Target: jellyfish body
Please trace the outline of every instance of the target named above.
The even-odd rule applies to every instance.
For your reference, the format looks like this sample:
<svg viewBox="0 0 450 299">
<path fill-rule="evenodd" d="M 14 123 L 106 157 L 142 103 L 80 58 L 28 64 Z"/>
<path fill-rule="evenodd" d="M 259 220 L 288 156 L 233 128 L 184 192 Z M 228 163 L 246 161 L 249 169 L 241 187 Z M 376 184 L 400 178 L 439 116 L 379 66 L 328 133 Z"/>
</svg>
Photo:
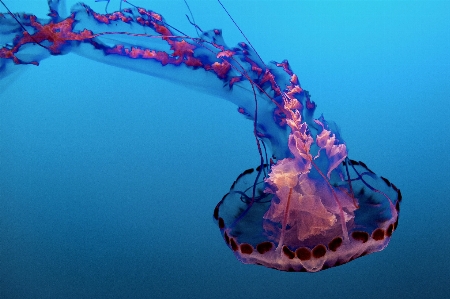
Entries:
<svg viewBox="0 0 450 299">
<path fill-rule="evenodd" d="M 397 226 L 401 194 L 398 188 L 388 180 L 375 174 L 363 163 L 348 159 L 346 145 L 339 133 L 337 126 L 323 117 L 315 118 L 316 104 L 310 100 L 310 94 L 301 87 L 297 75 L 291 70 L 288 61 L 265 63 L 249 43 L 242 42 L 232 48 L 225 44 L 221 30 L 204 31 L 199 37 L 189 37 L 168 24 L 159 13 L 139 7 L 128 8 L 109 14 L 99 14 L 83 3 L 75 5 L 68 16 L 63 15 L 63 0 L 49 0 L 49 19 L 41 19 L 31 14 L 0 14 L 0 79 L 24 64 L 38 65 L 43 59 L 72 52 L 91 59 L 182 84 L 226 99 L 237 105 L 239 113 L 252 121 L 254 134 L 261 163 L 255 170 L 248 170 L 239 175 L 229 191 L 216 206 L 214 216 L 225 242 L 242 262 L 261 265 L 285 271 L 317 271 L 346 263 L 356 258 L 385 248 Z M 266 159 L 266 150 L 276 159 Z"/>
</svg>

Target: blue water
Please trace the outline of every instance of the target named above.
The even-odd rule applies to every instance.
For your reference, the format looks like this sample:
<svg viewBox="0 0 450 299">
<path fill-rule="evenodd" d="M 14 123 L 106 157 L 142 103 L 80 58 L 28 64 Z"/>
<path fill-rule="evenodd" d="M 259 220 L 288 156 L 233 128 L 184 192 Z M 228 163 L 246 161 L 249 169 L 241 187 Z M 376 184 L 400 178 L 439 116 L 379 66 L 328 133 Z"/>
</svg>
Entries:
<svg viewBox="0 0 450 299">
<path fill-rule="evenodd" d="M 8 88 L 0 92 L 0 298 L 370 298 L 445 298 L 449 297 L 450 197 L 449 170 L 450 124 L 450 2 L 405 2 L 401 1 L 359 2 L 223 1 L 265 61 L 287 59 L 318 106 L 317 110 L 339 125 L 353 159 L 364 161 L 371 169 L 395 183 L 403 193 L 399 227 L 386 250 L 356 260 L 348 264 L 317 273 L 286 273 L 238 262 L 224 243 L 212 218 L 213 209 L 239 173 L 258 164 L 258 155 L 253 136 L 251 123 L 238 114 L 232 104 L 162 80 L 101 64 L 73 55 L 49 58 L 38 67 L 18 65 L 25 70 L 6 79 Z M 197 23 L 204 29 L 222 28 L 229 46 L 243 39 L 215 1 L 189 1 Z M 193 31 L 184 16 L 188 12 L 181 0 L 132 2 L 160 12 L 173 25 Z M 12 11 L 26 11 L 46 15 L 46 0 L 24 1 L 6 1 Z M 99 12 L 104 5 L 92 3 Z"/>
</svg>

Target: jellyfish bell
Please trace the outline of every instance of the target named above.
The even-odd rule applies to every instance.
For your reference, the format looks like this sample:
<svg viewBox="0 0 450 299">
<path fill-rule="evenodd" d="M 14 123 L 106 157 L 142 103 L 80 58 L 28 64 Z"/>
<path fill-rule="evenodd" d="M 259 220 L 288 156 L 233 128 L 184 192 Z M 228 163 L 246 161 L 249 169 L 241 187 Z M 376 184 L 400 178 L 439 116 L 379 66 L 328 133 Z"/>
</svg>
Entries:
<svg viewBox="0 0 450 299">
<path fill-rule="evenodd" d="M 315 272 L 344 264 L 364 255 L 383 250 L 388 244 L 398 222 L 399 204 L 401 200 L 401 192 L 389 181 L 374 174 L 364 163 L 351 160 L 347 158 L 337 167 L 344 173 L 348 173 L 342 180 L 336 181 L 334 176 L 326 183 L 322 177 L 310 173 L 296 175 L 298 181 L 283 174 L 284 178 L 277 180 L 271 178 L 272 172 L 264 183 L 260 182 L 257 193 L 263 200 L 250 201 L 251 192 L 244 194 L 239 190 L 251 190 L 256 171 L 248 171 L 238 177 L 230 190 L 216 206 L 214 216 L 226 243 L 242 263 L 255 264 L 284 271 L 306 272 Z M 285 168 L 284 162 L 271 167 L 276 169 L 280 165 Z"/>
<path fill-rule="evenodd" d="M 306 123 L 302 122 L 298 112 L 292 112 L 292 119 L 287 121 L 291 129 L 288 145 L 292 155 L 266 167 L 265 178 L 258 178 L 259 171 L 248 170 L 241 174 L 233 184 L 230 190 L 215 207 L 214 215 L 225 241 L 239 260 L 244 263 L 261 265 L 284 271 L 300 271 L 315 272 L 344 264 L 362 256 L 382 250 L 386 247 L 394 230 L 397 228 L 401 191 L 387 179 L 378 176 L 363 163 L 351 160 L 347 156 L 347 149 L 342 139 L 329 128 L 323 117 L 315 122 L 320 125 L 318 130 L 305 130 Z M 258 192 L 251 192 L 253 185 Z"/>
</svg>

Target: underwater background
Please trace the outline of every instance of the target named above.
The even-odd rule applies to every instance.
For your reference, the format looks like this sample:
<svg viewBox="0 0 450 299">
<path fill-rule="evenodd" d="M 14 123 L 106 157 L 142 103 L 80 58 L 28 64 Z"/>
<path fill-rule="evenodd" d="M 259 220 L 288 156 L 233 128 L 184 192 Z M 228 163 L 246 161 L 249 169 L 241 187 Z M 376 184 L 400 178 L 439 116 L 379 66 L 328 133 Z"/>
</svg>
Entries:
<svg viewBox="0 0 450 299">
<path fill-rule="evenodd" d="M 40 66 L 16 66 L 21 70 L 0 81 L 0 298 L 344 298 L 447 298 L 449 293 L 450 245 L 450 155 L 450 1 L 245 1 L 223 0 L 225 6 L 265 61 L 288 59 L 293 70 L 318 106 L 316 112 L 337 123 L 348 146 L 350 158 L 363 161 L 376 173 L 387 178 L 401 189 L 403 197 L 399 225 L 386 249 L 340 266 L 316 273 L 286 273 L 258 266 L 241 264 L 226 245 L 212 219 L 213 209 L 242 170 L 259 165 L 259 157 L 252 132 L 252 123 L 244 118 L 231 103 L 167 81 L 88 60 L 73 54 L 45 59 Z M 204 30 L 220 28 L 229 47 L 244 39 L 216 1 L 188 1 L 196 22 Z M 191 35 L 196 33 L 184 15 L 189 13 L 182 0 L 160 1 L 136 1 L 132 3 L 161 13 L 169 24 Z M 47 7 L 46 0 L 5 1 L 12 12 L 29 12 L 45 18 Z M 104 4 L 86 0 L 98 12 L 104 12 Z M 118 9 L 119 1 L 111 0 L 108 10 Z M 69 7 L 77 1 L 67 1 Z"/>
</svg>

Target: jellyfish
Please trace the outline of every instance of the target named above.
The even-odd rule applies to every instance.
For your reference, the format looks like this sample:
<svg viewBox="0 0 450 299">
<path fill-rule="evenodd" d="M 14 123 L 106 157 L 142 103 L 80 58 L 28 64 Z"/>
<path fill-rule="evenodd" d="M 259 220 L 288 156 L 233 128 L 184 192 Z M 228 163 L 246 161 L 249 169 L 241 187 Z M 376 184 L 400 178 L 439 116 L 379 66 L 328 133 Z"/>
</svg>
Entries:
<svg viewBox="0 0 450 299">
<path fill-rule="evenodd" d="M 140 7 L 124 8 L 112 13 L 97 13 L 84 3 L 75 4 L 69 15 L 64 15 L 62 10 L 63 0 L 49 0 L 49 19 L 41 19 L 32 14 L 22 13 L 18 14 L 8 13 L 0 14 L 0 79 L 15 71 L 18 65 L 39 65 L 43 60 L 53 56 L 74 53 L 94 60 L 185 85 L 230 101 L 237 105 L 237 111 L 251 121 L 260 164 L 241 173 L 214 209 L 213 216 L 225 243 L 242 263 L 259 265 L 284 271 L 315 272 L 347 263 L 359 257 L 385 249 L 397 227 L 402 196 L 400 190 L 386 178 L 377 175 L 363 162 L 349 159 L 347 147 L 336 124 L 315 113 L 317 106 L 311 99 L 310 93 L 301 86 L 298 78 L 287 61 L 265 63 L 248 40 L 231 47 L 226 45 L 221 30 L 202 31 L 197 24 L 190 22 L 200 33 L 196 36 L 190 36 L 171 26 L 159 13 Z"/>
</svg>

